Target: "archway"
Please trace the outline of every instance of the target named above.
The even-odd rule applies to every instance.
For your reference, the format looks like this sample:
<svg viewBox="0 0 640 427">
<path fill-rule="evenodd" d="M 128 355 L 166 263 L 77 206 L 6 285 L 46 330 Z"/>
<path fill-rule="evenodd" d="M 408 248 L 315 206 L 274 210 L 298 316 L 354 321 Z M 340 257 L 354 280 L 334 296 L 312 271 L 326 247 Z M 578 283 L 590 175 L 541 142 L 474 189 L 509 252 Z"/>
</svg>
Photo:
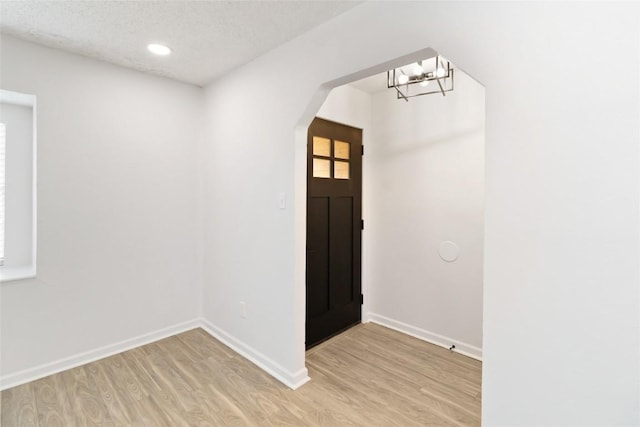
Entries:
<svg viewBox="0 0 640 427">
<path fill-rule="evenodd" d="M 363 70 L 325 84 L 317 91 L 310 103 L 303 118 L 299 121 L 296 130 L 295 164 L 296 168 L 295 189 L 296 187 L 295 198 L 297 202 L 295 206 L 296 242 L 296 317 L 297 321 L 296 326 L 297 347 L 304 348 L 304 323 L 305 315 L 304 311 L 305 301 L 304 287 L 305 279 L 305 232 L 306 204 L 300 202 L 306 200 L 306 157 L 307 125 L 322 105 L 333 88 L 357 81 L 363 78 L 385 72 L 389 69 L 411 63 L 424 58 L 436 55 L 436 51 L 431 48 L 427 48 Z M 437 339 L 435 334 L 415 333 L 405 328 L 404 332 L 438 344 L 443 346 L 447 340 Z M 454 340 L 461 352 L 476 357 L 481 357 L 473 346 L 465 346 Z M 482 309 L 480 303 L 480 319 Z M 470 347 L 473 351 L 467 351 Z M 478 327 L 481 327 L 481 320 Z M 451 345 L 450 341 L 447 346 Z"/>
</svg>

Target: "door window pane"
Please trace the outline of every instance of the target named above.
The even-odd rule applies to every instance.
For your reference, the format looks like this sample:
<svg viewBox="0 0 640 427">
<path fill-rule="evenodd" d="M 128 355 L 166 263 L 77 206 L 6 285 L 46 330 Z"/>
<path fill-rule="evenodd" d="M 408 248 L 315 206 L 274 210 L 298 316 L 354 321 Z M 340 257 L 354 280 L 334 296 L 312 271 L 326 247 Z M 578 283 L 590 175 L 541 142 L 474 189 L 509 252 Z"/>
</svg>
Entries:
<svg viewBox="0 0 640 427">
<path fill-rule="evenodd" d="M 349 173 L 349 162 L 337 161 L 335 161 L 334 164 L 334 177 L 337 179 L 348 179 L 350 178 Z"/>
<path fill-rule="evenodd" d="M 335 158 L 344 159 L 349 159 L 350 149 L 350 144 L 347 142 L 340 141 L 336 140 L 335 142 L 334 140 L 334 153 Z"/>
<path fill-rule="evenodd" d="M 331 139 L 314 136 L 313 139 L 313 155 L 320 156 L 331 157 L 330 149 L 331 151 L 330 140 Z"/>
<path fill-rule="evenodd" d="M 318 178 L 331 178 L 331 173 L 330 168 L 331 164 L 330 160 L 314 158 L 313 161 L 313 177 Z"/>
</svg>

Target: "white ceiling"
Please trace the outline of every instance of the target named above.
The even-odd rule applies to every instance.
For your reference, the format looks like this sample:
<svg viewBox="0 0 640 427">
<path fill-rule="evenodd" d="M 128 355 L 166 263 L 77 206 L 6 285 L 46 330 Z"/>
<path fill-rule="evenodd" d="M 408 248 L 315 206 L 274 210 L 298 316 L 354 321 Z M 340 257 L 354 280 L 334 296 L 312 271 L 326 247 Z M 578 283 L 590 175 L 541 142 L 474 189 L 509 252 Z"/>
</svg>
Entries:
<svg viewBox="0 0 640 427">
<path fill-rule="evenodd" d="M 223 74 L 359 4 L 353 1 L 97 1 L 0 1 L 0 30 L 4 33 L 41 44 L 95 58 L 142 71 L 202 86 Z M 146 51 L 146 45 L 152 42 L 164 43 L 174 51 L 169 57 L 157 57 Z"/>
</svg>

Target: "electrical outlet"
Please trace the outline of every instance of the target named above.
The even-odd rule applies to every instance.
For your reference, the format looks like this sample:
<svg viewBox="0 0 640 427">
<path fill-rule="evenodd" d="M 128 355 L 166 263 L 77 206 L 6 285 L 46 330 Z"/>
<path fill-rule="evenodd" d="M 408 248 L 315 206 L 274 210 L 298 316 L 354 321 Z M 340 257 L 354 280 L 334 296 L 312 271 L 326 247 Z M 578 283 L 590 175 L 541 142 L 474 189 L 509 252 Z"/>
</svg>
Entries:
<svg viewBox="0 0 640 427">
<path fill-rule="evenodd" d="M 246 318 L 247 317 L 246 306 L 245 302 L 240 302 L 240 315 L 242 318 Z"/>
</svg>

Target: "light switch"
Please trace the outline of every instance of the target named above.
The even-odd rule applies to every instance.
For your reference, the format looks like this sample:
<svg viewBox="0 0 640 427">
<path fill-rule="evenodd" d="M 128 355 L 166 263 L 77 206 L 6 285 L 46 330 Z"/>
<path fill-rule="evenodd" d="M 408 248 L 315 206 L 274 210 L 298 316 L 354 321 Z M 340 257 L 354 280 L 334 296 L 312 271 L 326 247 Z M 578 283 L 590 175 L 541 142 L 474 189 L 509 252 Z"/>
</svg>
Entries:
<svg viewBox="0 0 640 427">
<path fill-rule="evenodd" d="M 284 210 L 286 207 L 286 201 L 285 194 L 284 192 L 280 192 L 278 196 L 278 203 L 279 209 L 280 209 Z"/>
</svg>

